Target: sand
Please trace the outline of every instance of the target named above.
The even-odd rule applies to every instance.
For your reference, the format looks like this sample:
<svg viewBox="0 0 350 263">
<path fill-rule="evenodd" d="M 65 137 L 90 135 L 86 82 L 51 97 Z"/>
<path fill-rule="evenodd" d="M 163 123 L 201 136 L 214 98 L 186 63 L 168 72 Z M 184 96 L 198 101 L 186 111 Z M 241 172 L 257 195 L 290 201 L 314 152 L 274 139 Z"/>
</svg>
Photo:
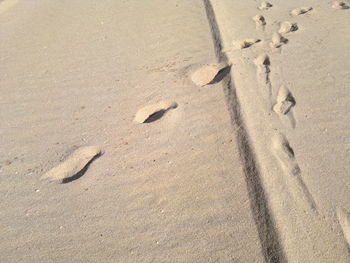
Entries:
<svg viewBox="0 0 350 263">
<path fill-rule="evenodd" d="M 0 0 L 0 73 L 0 112 L 1 128 L 0 177 L 1 210 L 0 262 L 349 262 L 350 160 L 349 114 L 350 54 L 345 48 L 350 39 L 348 2 L 306 0 L 265 2 L 232 0 L 124 1 L 101 0 L 51 1 Z"/>
</svg>

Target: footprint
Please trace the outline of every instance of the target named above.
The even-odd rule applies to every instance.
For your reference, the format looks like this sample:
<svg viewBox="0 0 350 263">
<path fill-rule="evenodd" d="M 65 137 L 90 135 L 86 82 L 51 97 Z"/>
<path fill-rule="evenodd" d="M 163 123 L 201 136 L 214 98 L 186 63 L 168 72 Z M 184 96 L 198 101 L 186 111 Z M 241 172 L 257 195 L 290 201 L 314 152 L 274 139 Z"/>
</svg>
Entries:
<svg viewBox="0 0 350 263">
<path fill-rule="evenodd" d="M 285 38 L 280 34 L 276 32 L 274 33 L 273 33 L 270 45 L 274 48 L 278 48 L 282 46 L 282 45 L 287 43 L 288 41 L 289 40 Z"/>
<path fill-rule="evenodd" d="M 290 21 L 286 21 L 282 23 L 281 23 L 279 31 L 280 34 L 281 32 L 281 34 L 293 32 L 298 30 L 298 27 L 296 23 L 288 22 Z"/>
<path fill-rule="evenodd" d="M 266 24 L 266 20 L 265 20 L 264 16 L 258 14 L 252 18 L 253 20 L 254 22 L 255 20 L 256 26 L 257 27 L 264 27 Z"/>
<path fill-rule="evenodd" d="M 341 208 L 338 208 L 337 211 L 336 210 L 338 220 L 343 232 L 345 239 L 348 244 L 349 248 L 350 246 L 350 213 Z"/>
<path fill-rule="evenodd" d="M 292 10 L 291 13 L 292 16 L 296 16 L 301 15 L 307 13 L 312 10 L 314 9 L 311 7 L 300 7 L 302 8 L 297 8 Z"/>
<path fill-rule="evenodd" d="M 265 83 L 268 87 L 269 96 L 271 96 L 272 88 L 270 78 L 270 60 L 268 55 L 264 54 L 262 54 L 257 57 L 254 62 L 257 67 L 257 77 L 260 82 L 262 82 L 263 79 L 264 85 Z"/>
<path fill-rule="evenodd" d="M 341 1 L 337 1 L 333 3 L 332 7 L 335 9 L 348 9 L 350 8 L 349 5 L 344 2 Z"/>
<path fill-rule="evenodd" d="M 258 39 L 246 39 L 242 40 L 237 40 L 233 41 L 233 45 L 234 49 L 243 49 L 248 48 L 255 44 L 256 43 L 260 42 L 262 40 Z"/>
<path fill-rule="evenodd" d="M 198 69 L 192 74 L 191 79 L 197 86 L 203 86 L 216 83 L 222 80 L 223 77 L 229 72 L 231 67 L 226 65 L 227 64 L 208 64 Z"/>
<path fill-rule="evenodd" d="M 295 154 L 293 150 L 288 141 L 284 135 L 280 133 L 276 133 L 272 138 L 272 147 L 275 155 L 278 160 L 282 166 L 286 176 L 284 177 L 288 186 L 289 187 L 294 198 L 305 210 L 309 211 L 309 210 L 313 211 L 317 213 L 316 208 L 316 204 L 304 181 L 303 181 L 300 168 L 295 158 Z"/>
<path fill-rule="evenodd" d="M 268 55 L 264 54 L 260 55 L 259 55 L 254 62 L 258 68 L 258 71 L 262 73 L 270 73 L 270 68 L 269 70 L 270 64 L 270 60 Z"/>
<path fill-rule="evenodd" d="M 272 4 L 266 1 L 263 1 L 258 8 L 258 9 L 263 10 L 267 10 L 273 6 Z"/>
<path fill-rule="evenodd" d="M 279 91 L 277 97 L 277 102 L 274 106 L 273 109 L 276 113 L 284 115 L 288 114 L 291 109 L 296 103 L 295 99 L 294 98 L 289 90 L 283 86 L 279 89 Z"/>
<path fill-rule="evenodd" d="M 175 102 L 171 101 L 162 101 L 158 103 L 146 106 L 137 111 L 136 115 L 135 116 L 134 121 L 140 123 L 149 123 L 157 120 L 161 118 L 168 110 L 176 108 L 179 105 Z"/>
<path fill-rule="evenodd" d="M 81 177 L 85 173 L 89 166 L 91 162 L 101 155 L 103 152 L 99 147 L 93 146 L 86 146 L 80 148 L 75 151 L 64 161 L 60 164 L 49 171 L 40 178 L 43 179 L 49 179 L 54 181 L 58 181 L 62 183 L 67 183 L 77 179 Z"/>
</svg>

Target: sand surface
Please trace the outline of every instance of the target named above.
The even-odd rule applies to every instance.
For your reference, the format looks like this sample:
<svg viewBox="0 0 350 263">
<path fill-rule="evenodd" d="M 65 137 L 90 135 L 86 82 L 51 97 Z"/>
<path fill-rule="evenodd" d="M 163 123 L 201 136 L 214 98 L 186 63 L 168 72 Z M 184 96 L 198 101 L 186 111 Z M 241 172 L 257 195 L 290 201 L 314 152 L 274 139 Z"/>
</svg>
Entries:
<svg viewBox="0 0 350 263">
<path fill-rule="evenodd" d="M 0 179 L 0 217 L 0 262 L 349 262 L 350 210 L 350 119 L 349 114 L 350 56 L 346 46 L 350 41 L 350 9 L 333 1 L 299 0 L 293 1 L 183 0 L 171 1 L 155 0 L 151 1 L 73 0 L 49 1 L 2 0 L 0 4 L 0 118 L 1 124 Z M 55 178 L 70 177 L 68 181 L 46 180 L 44 176 L 53 172 Z M 71 175 L 82 168 L 80 176 Z"/>
</svg>

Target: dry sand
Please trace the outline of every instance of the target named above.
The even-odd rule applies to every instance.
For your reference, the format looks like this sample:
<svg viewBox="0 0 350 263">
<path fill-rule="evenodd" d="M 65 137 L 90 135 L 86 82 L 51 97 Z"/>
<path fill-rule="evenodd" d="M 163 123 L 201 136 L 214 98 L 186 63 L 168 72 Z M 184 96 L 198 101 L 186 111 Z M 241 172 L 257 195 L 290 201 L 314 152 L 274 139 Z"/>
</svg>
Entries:
<svg viewBox="0 0 350 263">
<path fill-rule="evenodd" d="M 172 1 L 50 0 L 27 1 L 3 0 L 0 4 L 0 118 L 1 124 L 0 193 L 3 197 L 0 206 L 0 262 L 349 262 L 350 160 L 350 119 L 349 115 L 350 53 L 345 50 L 350 40 L 350 11 L 346 8 L 348 2 L 337 4 L 332 1 L 300 0 L 293 1 L 183 0 Z M 60 180 L 41 180 L 44 175 L 52 175 Z"/>
</svg>

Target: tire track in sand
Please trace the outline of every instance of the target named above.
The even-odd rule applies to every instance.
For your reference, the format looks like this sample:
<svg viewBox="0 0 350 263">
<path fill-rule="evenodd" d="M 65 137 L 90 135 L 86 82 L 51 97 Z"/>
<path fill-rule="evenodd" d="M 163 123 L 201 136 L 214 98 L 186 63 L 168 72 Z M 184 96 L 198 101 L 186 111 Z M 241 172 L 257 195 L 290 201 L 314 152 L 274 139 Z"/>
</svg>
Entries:
<svg viewBox="0 0 350 263">
<path fill-rule="evenodd" d="M 287 262 L 280 242 L 280 238 L 275 226 L 274 222 L 266 197 L 265 190 L 263 189 L 261 180 L 256 163 L 254 154 L 252 150 L 251 145 L 240 110 L 240 104 L 237 97 L 235 88 L 231 79 L 231 75 L 229 73 L 223 80 L 223 86 L 233 126 L 237 127 L 237 142 L 239 147 L 240 157 L 243 164 L 243 169 L 245 174 L 247 186 L 249 194 L 250 204 L 259 235 L 261 245 L 266 262 Z M 220 32 L 216 20 L 215 14 L 210 0 L 203 0 L 212 35 L 217 58 L 220 62 L 229 64 L 228 58 L 222 49 L 222 44 Z"/>
</svg>

